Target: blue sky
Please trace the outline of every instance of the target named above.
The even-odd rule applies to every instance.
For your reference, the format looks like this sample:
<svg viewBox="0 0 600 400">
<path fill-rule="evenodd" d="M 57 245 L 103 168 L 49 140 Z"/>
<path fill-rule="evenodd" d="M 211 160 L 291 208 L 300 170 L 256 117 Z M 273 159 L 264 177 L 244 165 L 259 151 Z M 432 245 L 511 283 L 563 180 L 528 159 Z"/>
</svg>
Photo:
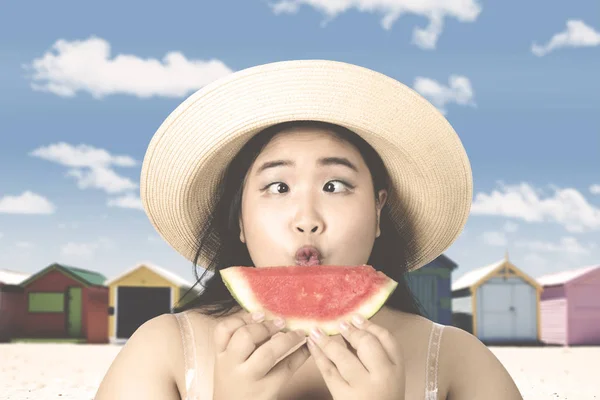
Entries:
<svg viewBox="0 0 600 400">
<path fill-rule="evenodd" d="M 223 1 L 213 2 L 104 2 L 100 3 L 6 1 L 0 14 L 0 37 L 4 38 L 0 55 L 0 138 L 0 268 L 32 273 L 56 261 L 98 271 L 111 278 L 141 261 L 151 261 L 192 280 L 192 265 L 158 237 L 140 207 L 138 190 L 140 167 L 148 142 L 164 118 L 191 93 L 216 78 L 250 66 L 280 60 L 318 58 L 350 62 L 380 71 L 414 88 L 443 110 L 462 140 L 472 163 L 474 182 L 474 208 L 462 235 L 445 253 L 460 265 L 453 278 L 502 258 L 508 247 L 511 261 L 531 276 L 600 263 L 600 12 L 600 3 L 587 1 L 553 2 L 492 2 L 431 0 L 418 7 L 408 0 L 300 1 Z M 395 20 L 396 10 L 405 10 Z"/>
</svg>

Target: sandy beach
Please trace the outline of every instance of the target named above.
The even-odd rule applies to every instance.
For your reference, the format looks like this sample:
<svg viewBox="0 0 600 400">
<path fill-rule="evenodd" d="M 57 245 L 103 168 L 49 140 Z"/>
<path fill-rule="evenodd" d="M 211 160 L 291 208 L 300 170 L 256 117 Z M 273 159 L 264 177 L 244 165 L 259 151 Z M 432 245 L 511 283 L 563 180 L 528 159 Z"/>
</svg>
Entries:
<svg viewBox="0 0 600 400">
<path fill-rule="evenodd" d="M 72 399 L 89 400 L 93 398 L 97 388 L 110 364 L 122 347 L 121 345 L 92 345 L 16 343 L 14 344 L 0 344 L 0 399 L 20 400 L 31 399 Z M 600 347 L 490 347 L 506 367 L 515 380 L 525 399 L 564 399 L 577 400 L 600 399 Z"/>
</svg>

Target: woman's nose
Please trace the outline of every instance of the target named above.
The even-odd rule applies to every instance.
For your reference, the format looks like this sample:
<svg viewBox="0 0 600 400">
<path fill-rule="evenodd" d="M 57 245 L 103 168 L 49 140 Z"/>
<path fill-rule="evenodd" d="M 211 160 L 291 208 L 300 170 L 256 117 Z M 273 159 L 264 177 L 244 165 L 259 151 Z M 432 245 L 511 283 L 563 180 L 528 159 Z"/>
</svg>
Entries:
<svg viewBox="0 0 600 400">
<path fill-rule="evenodd" d="M 324 222 L 318 213 L 314 210 L 307 211 L 305 210 L 302 214 L 298 215 L 294 222 L 294 224 L 296 231 L 301 233 L 320 234 L 324 229 Z"/>
<path fill-rule="evenodd" d="M 307 234 L 319 234 L 324 230 L 325 226 L 321 211 L 321 205 L 318 198 L 310 194 L 305 197 L 304 196 L 298 205 L 293 223 L 296 232 Z"/>
<path fill-rule="evenodd" d="M 300 232 L 320 233 L 321 229 L 321 225 L 320 224 L 310 223 L 305 223 L 301 224 L 296 224 L 296 229 Z"/>
</svg>

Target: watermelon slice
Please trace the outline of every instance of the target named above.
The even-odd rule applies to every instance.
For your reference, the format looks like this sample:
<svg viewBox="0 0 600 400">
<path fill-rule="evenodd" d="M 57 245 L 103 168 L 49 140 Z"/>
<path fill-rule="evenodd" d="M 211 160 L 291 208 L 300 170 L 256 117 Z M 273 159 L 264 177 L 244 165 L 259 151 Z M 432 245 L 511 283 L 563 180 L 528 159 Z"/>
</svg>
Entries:
<svg viewBox="0 0 600 400">
<path fill-rule="evenodd" d="M 344 320 L 349 320 L 353 314 L 359 314 L 368 319 L 378 312 L 399 284 L 380 271 L 368 265 L 356 266 L 282 266 L 257 268 L 237 266 L 224 269 L 220 271 L 223 281 L 237 302 L 248 312 L 263 311 L 267 320 L 281 315 L 286 321 L 286 327 L 283 331 L 301 329 L 308 333 L 312 327 L 318 326 L 328 335 L 339 334 L 339 323 Z"/>
</svg>

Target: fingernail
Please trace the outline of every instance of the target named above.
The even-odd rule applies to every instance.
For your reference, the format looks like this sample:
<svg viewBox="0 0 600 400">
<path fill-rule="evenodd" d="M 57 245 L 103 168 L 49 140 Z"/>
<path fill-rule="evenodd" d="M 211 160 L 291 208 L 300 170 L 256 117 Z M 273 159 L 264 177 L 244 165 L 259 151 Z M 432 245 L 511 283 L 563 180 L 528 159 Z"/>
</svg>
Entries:
<svg viewBox="0 0 600 400">
<path fill-rule="evenodd" d="M 274 324 L 279 328 L 283 328 L 285 325 L 285 320 L 279 317 L 274 320 Z"/>
<path fill-rule="evenodd" d="M 365 320 L 362 316 L 358 315 L 354 315 L 352 318 L 355 323 L 361 325 L 359 324 L 363 324 L 365 321 Z"/>
<path fill-rule="evenodd" d="M 252 313 L 252 318 L 253 320 L 258 322 L 259 321 L 265 316 L 264 312 L 258 311 Z"/>
<path fill-rule="evenodd" d="M 319 340 L 323 337 L 323 335 L 322 331 L 318 328 L 313 328 L 311 331 L 311 336 L 314 340 L 318 341 Z"/>
<path fill-rule="evenodd" d="M 340 324 L 340 328 L 344 331 L 347 331 L 349 329 L 350 325 L 345 321 L 344 321 Z"/>
</svg>

